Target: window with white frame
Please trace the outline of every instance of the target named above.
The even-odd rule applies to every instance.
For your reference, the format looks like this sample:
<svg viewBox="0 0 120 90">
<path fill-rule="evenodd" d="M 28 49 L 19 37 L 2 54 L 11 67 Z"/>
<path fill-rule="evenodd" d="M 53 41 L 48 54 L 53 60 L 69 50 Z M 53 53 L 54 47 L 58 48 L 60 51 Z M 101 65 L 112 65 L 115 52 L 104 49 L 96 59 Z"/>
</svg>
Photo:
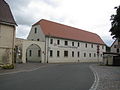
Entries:
<svg viewBox="0 0 120 90">
<path fill-rule="evenodd" d="M 68 51 L 64 51 L 64 57 L 68 57 Z"/>
</svg>

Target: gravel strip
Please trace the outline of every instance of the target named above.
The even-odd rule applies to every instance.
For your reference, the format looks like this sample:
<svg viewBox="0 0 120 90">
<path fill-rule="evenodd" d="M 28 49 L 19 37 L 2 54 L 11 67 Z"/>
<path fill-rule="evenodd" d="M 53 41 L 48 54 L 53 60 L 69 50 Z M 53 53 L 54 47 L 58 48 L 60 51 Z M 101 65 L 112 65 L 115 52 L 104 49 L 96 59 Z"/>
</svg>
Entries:
<svg viewBox="0 0 120 90">
<path fill-rule="evenodd" d="M 94 67 L 95 72 L 97 72 L 99 78 L 98 85 L 96 90 L 120 90 L 120 66 L 103 66 L 95 65 L 96 64 L 92 65 L 91 65 L 93 69 Z"/>
</svg>

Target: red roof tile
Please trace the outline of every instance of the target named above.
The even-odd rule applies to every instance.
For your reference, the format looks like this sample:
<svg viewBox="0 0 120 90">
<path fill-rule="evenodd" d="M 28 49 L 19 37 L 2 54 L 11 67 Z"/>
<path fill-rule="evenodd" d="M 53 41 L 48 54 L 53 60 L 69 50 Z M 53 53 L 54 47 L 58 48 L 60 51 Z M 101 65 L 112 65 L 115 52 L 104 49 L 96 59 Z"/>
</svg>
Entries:
<svg viewBox="0 0 120 90">
<path fill-rule="evenodd" d="M 72 27 L 65 25 L 50 21 L 42 19 L 43 20 L 41 20 L 33 25 L 39 24 L 40 25 L 42 29 L 44 34 L 48 36 L 50 36 L 62 38 L 76 40 L 88 42 L 92 43 L 105 44 L 101 38 L 97 34 L 93 33 L 83 30 Z"/>
<path fill-rule="evenodd" d="M 17 25 L 14 19 L 9 6 L 4 0 L 0 0 L 0 23 L 8 23 L 13 25 Z"/>
</svg>

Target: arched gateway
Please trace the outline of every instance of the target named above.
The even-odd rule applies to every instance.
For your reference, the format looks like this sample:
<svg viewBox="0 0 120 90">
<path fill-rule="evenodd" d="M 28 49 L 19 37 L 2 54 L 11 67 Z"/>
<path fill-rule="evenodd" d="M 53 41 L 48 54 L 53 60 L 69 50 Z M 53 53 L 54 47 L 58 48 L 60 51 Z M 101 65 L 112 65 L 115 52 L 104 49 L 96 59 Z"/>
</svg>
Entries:
<svg viewBox="0 0 120 90">
<path fill-rule="evenodd" d="M 22 40 L 18 39 L 17 44 L 16 42 L 16 47 L 17 45 L 18 49 L 21 48 L 19 49 L 21 50 L 17 50 L 21 52 L 21 57 L 20 61 L 23 63 L 30 62 L 36 62 L 45 63 L 45 42 L 36 41 Z"/>
<path fill-rule="evenodd" d="M 38 46 L 40 45 L 35 44 L 31 44 L 26 50 L 26 61 L 29 62 L 40 62 L 41 64 L 42 60 L 41 53 L 42 55 L 41 48 Z"/>
</svg>

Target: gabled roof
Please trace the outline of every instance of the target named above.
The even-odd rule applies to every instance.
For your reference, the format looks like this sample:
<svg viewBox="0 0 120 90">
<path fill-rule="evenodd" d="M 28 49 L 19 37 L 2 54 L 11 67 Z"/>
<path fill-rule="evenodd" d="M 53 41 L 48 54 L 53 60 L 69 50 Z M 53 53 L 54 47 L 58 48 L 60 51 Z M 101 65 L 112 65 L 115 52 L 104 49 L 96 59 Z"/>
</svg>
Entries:
<svg viewBox="0 0 120 90">
<path fill-rule="evenodd" d="M 8 24 L 13 25 L 17 25 L 14 19 L 9 6 L 4 0 L 0 0 L 0 23 Z"/>
<path fill-rule="evenodd" d="M 42 19 L 42 20 L 39 21 L 32 26 L 36 25 L 40 25 L 42 29 L 44 34 L 47 36 L 51 36 L 61 38 L 69 39 L 82 41 L 87 42 L 101 44 L 105 44 L 101 38 L 97 34 L 93 33 L 83 30 L 79 29 L 69 26 L 65 25 L 50 21 Z"/>
</svg>

